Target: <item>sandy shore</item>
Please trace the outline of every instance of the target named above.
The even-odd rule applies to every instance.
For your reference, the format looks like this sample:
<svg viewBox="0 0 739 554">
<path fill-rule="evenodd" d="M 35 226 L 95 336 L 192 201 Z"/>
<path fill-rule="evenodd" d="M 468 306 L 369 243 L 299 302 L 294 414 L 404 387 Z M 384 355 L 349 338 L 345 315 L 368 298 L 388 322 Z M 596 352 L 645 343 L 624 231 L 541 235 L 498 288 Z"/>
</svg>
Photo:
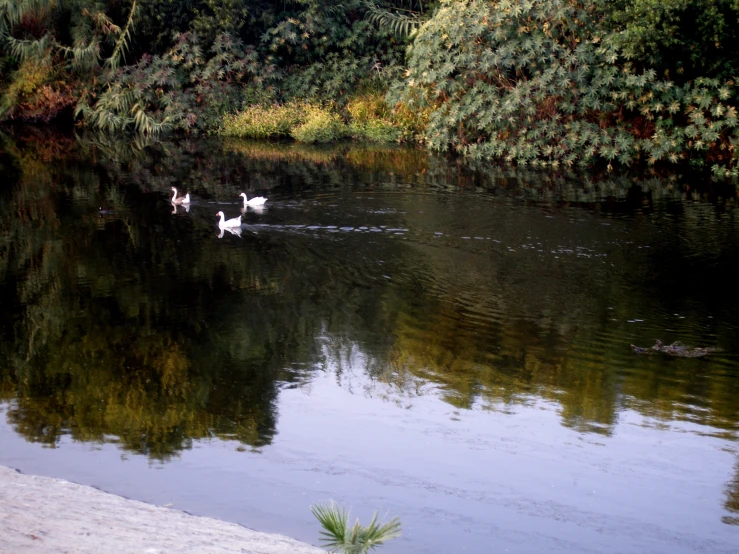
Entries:
<svg viewBox="0 0 739 554">
<path fill-rule="evenodd" d="M 239 525 L 209 518 L 193 516 L 183 512 L 128 499 L 60 479 L 22 474 L 14 470 L 0 466 L 0 553 L 99 553 L 103 552 L 159 554 L 170 553 L 257 553 L 326 554 L 323 550 L 281 535 L 256 532 Z"/>
</svg>

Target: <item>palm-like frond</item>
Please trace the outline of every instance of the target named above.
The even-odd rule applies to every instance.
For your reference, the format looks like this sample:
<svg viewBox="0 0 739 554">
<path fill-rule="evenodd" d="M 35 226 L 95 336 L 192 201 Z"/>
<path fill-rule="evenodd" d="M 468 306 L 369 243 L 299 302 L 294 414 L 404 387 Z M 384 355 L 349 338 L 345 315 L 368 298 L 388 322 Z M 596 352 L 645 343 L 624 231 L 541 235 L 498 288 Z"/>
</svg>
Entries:
<svg viewBox="0 0 739 554">
<path fill-rule="evenodd" d="M 385 523 L 378 522 L 378 512 L 375 512 L 369 525 L 364 530 L 364 541 L 372 550 L 376 545 L 380 545 L 388 540 L 399 537 L 401 532 L 401 522 L 399 518 L 394 518 L 390 521 Z"/>
<path fill-rule="evenodd" d="M 0 0 L 0 31 L 5 31 L 8 27 L 12 27 L 20 23 L 25 15 L 32 12 L 39 12 L 53 8 L 55 4 L 52 0 Z"/>
<path fill-rule="evenodd" d="M 389 30 L 390 32 L 399 37 L 404 37 L 409 35 L 421 25 L 424 21 L 422 7 L 422 3 L 420 3 L 420 11 L 395 6 L 389 7 L 382 6 L 371 0 L 364 0 L 363 5 L 367 12 L 367 19 L 372 23 L 383 29 Z"/>
<path fill-rule="evenodd" d="M 346 554 L 363 554 L 373 550 L 387 541 L 400 536 L 401 530 L 401 522 L 397 517 L 386 523 L 379 523 L 378 518 L 378 512 L 374 513 L 369 525 L 365 527 L 360 524 L 358 518 L 350 527 L 349 522 L 349 512 L 345 508 L 336 506 L 333 501 L 328 505 L 319 505 L 311 506 L 311 511 L 318 520 L 323 529 L 320 533 L 324 546 L 332 552 L 342 552 Z"/>
<path fill-rule="evenodd" d="M 310 506 L 312 514 L 316 517 L 323 528 L 320 532 L 321 540 L 325 542 L 326 547 L 332 549 L 337 548 L 346 542 L 348 531 L 348 521 L 349 513 L 343 508 L 339 508 L 332 502 L 329 506 L 323 505 Z"/>
<path fill-rule="evenodd" d="M 121 61 L 124 57 L 125 52 L 128 48 L 131 39 L 131 35 L 134 25 L 134 20 L 137 10 L 137 0 L 133 0 L 130 12 L 125 26 L 118 36 L 118 37 L 111 55 L 106 61 L 106 65 L 114 69 L 118 67 Z"/>
</svg>

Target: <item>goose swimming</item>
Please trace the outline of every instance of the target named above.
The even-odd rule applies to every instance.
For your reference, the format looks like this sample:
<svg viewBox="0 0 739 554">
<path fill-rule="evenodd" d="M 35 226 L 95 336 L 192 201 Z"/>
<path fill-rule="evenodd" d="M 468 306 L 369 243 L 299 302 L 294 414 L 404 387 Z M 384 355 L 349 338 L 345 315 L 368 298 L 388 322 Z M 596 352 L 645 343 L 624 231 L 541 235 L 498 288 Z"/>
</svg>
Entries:
<svg viewBox="0 0 739 554">
<path fill-rule="evenodd" d="M 219 228 L 232 228 L 241 226 L 241 216 L 227 220 L 225 220 L 224 212 L 220 211 L 215 215 L 220 216 L 220 220 L 218 224 Z"/>
<path fill-rule="evenodd" d="M 174 204 L 189 204 L 190 202 L 190 196 L 188 192 L 185 196 L 186 197 L 181 197 L 177 198 L 177 195 L 178 191 L 175 187 L 171 187 L 173 194 L 171 201 Z"/>
<path fill-rule="evenodd" d="M 249 200 L 246 194 L 242 192 L 239 196 L 243 198 L 243 205 L 245 209 L 248 206 L 252 207 L 255 206 L 259 206 L 263 205 L 267 201 L 267 197 L 254 197 Z"/>
</svg>

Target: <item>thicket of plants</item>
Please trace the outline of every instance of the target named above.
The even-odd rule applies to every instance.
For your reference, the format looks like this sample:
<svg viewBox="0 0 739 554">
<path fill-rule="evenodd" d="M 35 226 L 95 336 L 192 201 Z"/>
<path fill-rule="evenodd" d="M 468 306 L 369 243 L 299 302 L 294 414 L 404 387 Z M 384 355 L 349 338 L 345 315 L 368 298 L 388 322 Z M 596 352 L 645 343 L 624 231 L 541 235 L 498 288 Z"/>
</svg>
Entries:
<svg viewBox="0 0 739 554">
<path fill-rule="evenodd" d="M 629 163 L 635 160 L 710 163 L 720 172 L 735 170 L 737 133 L 736 84 L 724 76 L 736 69 L 736 48 L 728 44 L 723 47 L 731 55 L 718 67 L 686 54 L 680 57 L 682 42 L 666 53 L 651 49 L 652 41 L 667 48 L 667 41 L 661 34 L 673 20 L 627 11 L 608 15 L 609 5 L 586 0 L 472 1 L 463 3 L 444 0 L 433 18 L 421 28 L 410 49 L 408 78 L 394 87 L 393 99 L 431 110 L 426 136 L 430 147 L 441 150 L 453 149 L 474 158 L 499 158 L 523 164 L 558 165 L 590 164 L 597 161 Z M 663 2 L 638 0 L 620 3 L 629 9 L 647 5 L 657 9 Z M 688 54 L 701 45 L 686 39 Z M 688 1 L 668 2 L 663 4 L 689 6 Z M 735 2 L 729 15 L 739 13 Z"/>
<path fill-rule="evenodd" d="M 6 119 L 48 121 L 61 116 L 109 133 L 147 134 L 219 132 L 233 136 L 290 137 L 311 143 L 352 137 L 360 140 L 425 142 L 431 149 L 456 152 L 475 159 L 495 159 L 519 164 L 556 166 L 673 162 L 713 168 L 716 174 L 737 174 L 737 79 L 739 68 L 739 0 L 299 0 L 275 2 L 264 0 L 150 0 L 0 0 L 0 117 Z"/>
</svg>

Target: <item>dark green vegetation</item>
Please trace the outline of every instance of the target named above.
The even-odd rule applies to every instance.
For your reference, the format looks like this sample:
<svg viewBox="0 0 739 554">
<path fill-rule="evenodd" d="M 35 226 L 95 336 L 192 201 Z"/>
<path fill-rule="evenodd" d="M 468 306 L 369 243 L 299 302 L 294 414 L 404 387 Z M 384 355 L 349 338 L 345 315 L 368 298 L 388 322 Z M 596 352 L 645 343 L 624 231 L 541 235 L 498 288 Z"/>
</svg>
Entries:
<svg viewBox="0 0 739 554">
<path fill-rule="evenodd" d="M 293 98 L 338 102 L 359 89 L 382 89 L 399 69 L 404 45 L 395 33 L 410 30 L 416 11 L 424 11 L 424 5 L 395 7 L 381 0 L 353 0 L 348 3 L 311 0 L 304 2 L 233 0 L 224 3 L 205 1 L 182 2 L 165 0 L 109 2 L 30 0 L 3 0 L 0 4 L 0 30 L 2 34 L 3 110 L 6 118 L 48 120 L 70 105 L 88 126 L 114 133 L 159 134 L 176 129 L 193 133 L 217 129 L 225 115 L 254 103 L 270 104 Z"/>
<path fill-rule="evenodd" d="M 729 57 L 719 68 L 698 67 L 697 59 L 679 55 L 677 47 L 658 50 L 647 60 L 634 54 L 650 49 L 649 40 L 659 42 L 664 21 L 656 17 L 651 26 L 641 27 L 645 21 L 630 2 L 621 3 L 628 10 L 609 15 L 610 8 L 595 2 L 543 0 L 532 2 L 445 2 L 418 34 L 409 55 L 409 78 L 398 87 L 397 99 L 432 109 L 426 135 L 431 146 L 443 150 L 452 148 L 479 159 L 500 158 L 524 164 L 560 165 L 587 164 L 600 160 L 625 163 L 640 158 L 651 162 L 688 160 L 700 164 L 714 162 L 717 173 L 721 166 L 733 166 L 735 143 L 738 137 L 734 82 L 727 80 L 724 72 L 734 72 L 734 57 Z M 668 21 L 693 26 L 686 10 Z M 737 6 L 724 6 L 736 19 Z M 735 48 L 724 46 L 736 57 Z M 685 39 L 690 49 L 698 46 Z"/>
<path fill-rule="evenodd" d="M 74 113 L 85 126 L 111 133 L 222 132 L 229 135 L 258 137 L 289 136 L 305 142 L 324 142 L 346 137 L 377 141 L 420 141 L 437 150 L 457 152 L 473 158 L 557 167 L 578 164 L 690 163 L 724 176 L 737 174 L 737 78 L 739 74 L 739 0 L 352 0 L 273 2 L 263 0 L 112 1 L 0 0 L 0 60 L 3 119 L 44 120 Z M 283 121 L 275 132 L 270 109 L 287 102 L 307 103 L 314 110 L 303 119 Z M 349 107 L 358 98 L 371 107 L 359 118 Z"/>
</svg>

